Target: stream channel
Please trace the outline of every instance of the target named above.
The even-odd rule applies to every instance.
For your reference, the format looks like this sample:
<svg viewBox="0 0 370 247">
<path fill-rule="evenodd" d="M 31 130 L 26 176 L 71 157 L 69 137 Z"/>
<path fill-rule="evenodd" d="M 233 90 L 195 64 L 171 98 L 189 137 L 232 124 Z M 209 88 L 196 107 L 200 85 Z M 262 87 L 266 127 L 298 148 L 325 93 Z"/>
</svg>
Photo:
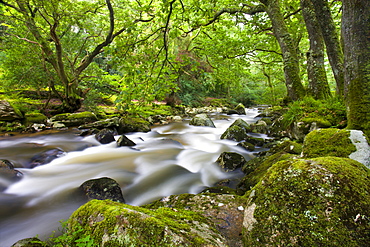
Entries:
<svg viewBox="0 0 370 247">
<path fill-rule="evenodd" d="M 53 134 L 23 135 L 0 139 L 0 159 L 6 159 L 12 162 L 17 169 L 25 175 L 20 181 L 8 185 L 7 189 L 0 193 L 0 247 L 8 247 L 21 239 L 36 236 L 43 240 L 52 235 L 54 231 L 58 233 L 61 229 L 60 220 L 65 221 L 80 206 L 86 202 L 86 198 L 76 195 L 77 188 L 84 182 L 90 179 L 108 177 L 115 179 L 121 186 L 126 203 L 133 205 L 142 205 L 165 196 L 184 193 L 197 193 L 223 179 L 241 175 L 241 171 L 229 173 L 222 171 L 215 162 L 222 152 L 236 152 L 241 154 L 248 160 L 254 157 L 253 153 L 238 146 L 236 142 L 228 140 L 221 140 L 220 136 L 236 119 L 241 118 L 250 124 L 257 120 L 258 110 L 254 108 L 246 109 L 246 115 L 237 115 L 211 114 L 216 128 L 193 126 L 188 125 L 189 120 L 162 126 L 153 126 L 151 131 L 147 133 L 138 132 L 125 135 L 138 145 L 131 147 L 117 147 L 115 142 L 103 145 L 96 141 L 94 136 L 82 137 L 73 132 L 61 132 Z M 65 151 L 65 154 L 45 165 L 39 166 L 32 169 L 24 168 L 34 155 L 52 148 L 59 148 Z M 266 138 L 265 134 L 256 136 Z"/>
</svg>

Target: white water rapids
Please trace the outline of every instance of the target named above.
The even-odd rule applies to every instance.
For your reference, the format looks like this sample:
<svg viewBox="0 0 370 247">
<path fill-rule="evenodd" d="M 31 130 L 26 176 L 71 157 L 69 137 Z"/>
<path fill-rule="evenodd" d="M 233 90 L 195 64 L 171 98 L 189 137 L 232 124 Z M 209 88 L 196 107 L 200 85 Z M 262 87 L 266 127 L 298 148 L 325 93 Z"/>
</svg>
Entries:
<svg viewBox="0 0 370 247">
<path fill-rule="evenodd" d="M 121 186 L 126 203 L 133 205 L 142 205 L 168 195 L 184 193 L 197 193 L 223 179 L 238 175 L 234 173 L 225 173 L 214 163 L 222 152 L 228 151 L 241 153 L 248 160 L 254 155 L 240 147 L 236 146 L 237 143 L 229 140 L 220 140 L 221 134 L 239 117 L 249 123 L 256 121 L 255 117 L 259 112 L 255 109 L 246 109 L 248 115 L 214 116 L 213 120 L 217 128 L 189 126 L 188 121 L 161 126 L 153 127 L 151 132 L 145 133 L 132 133 L 125 135 L 138 145 L 131 147 L 117 147 L 115 142 L 104 145 L 97 142 L 93 136 L 85 137 L 80 137 L 70 133 L 61 133 L 55 134 L 8 138 L 0 141 L 0 159 L 6 159 L 15 164 L 16 168 L 24 174 L 23 178 L 18 182 L 10 184 L 6 190 L 0 193 L 0 247 L 8 247 L 20 239 L 37 236 L 42 239 L 49 237 L 55 231 L 61 228 L 59 221 L 68 219 L 72 212 L 85 202 L 85 198 L 81 198 L 76 192 L 78 187 L 87 180 L 95 178 L 108 177 L 115 179 Z M 49 148 L 60 148 L 68 153 L 47 164 L 31 169 L 23 168 L 33 155 Z"/>
</svg>

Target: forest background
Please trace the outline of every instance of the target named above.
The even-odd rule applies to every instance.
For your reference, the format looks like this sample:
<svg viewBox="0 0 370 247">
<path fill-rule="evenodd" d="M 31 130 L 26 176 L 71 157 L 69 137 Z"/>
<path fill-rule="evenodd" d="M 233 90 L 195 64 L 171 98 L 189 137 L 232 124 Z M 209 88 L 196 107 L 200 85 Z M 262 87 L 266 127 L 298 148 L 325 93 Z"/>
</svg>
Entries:
<svg viewBox="0 0 370 247">
<path fill-rule="evenodd" d="M 343 105 L 348 119 L 348 127 L 370 131 L 370 69 L 369 58 L 370 2 L 365 0 L 279 0 L 240 1 L 146 0 L 50 0 L 0 0 L 0 63 L 1 89 L 5 97 L 20 90 L 33 90 L 40 94 L 47 92 L 46 106 L 53 97 L 61 101 L 60 112 L 76 112 L 82 105 L 93 110 L 100 104 L 107 103 L 127 112 L 138 112 L 143 106 L 164 100 L 171 105 L 181 104 L 191 106 L 203 105 L 208 98 L 221 98 L 231 102 L 240 102 L 247 106 L 255 104 L 266 104 L 275 105 L 301 101 L 308 97 L 326 104 Z"/>
</svg>

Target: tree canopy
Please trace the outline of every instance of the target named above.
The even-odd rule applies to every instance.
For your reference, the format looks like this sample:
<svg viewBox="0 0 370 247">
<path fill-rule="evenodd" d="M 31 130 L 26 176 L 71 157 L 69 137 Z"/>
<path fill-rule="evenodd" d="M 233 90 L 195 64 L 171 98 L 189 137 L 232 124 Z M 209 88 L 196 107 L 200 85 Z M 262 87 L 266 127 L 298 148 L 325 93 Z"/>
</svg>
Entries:
<svg viewBox="0 0 370 247">
<path fill-rule="evenodd" d="M 0 62 L 3 91 L 22 87 L 48 91 L 61 100 L 65 111 L 75 111 L 80 107 L 82 101 L 100 94 L 110 95 L 118 107 L 127 110 L 138 105 L 165 99 L 173 104 L 181 103 L 193 105 L 207 97 L 226 98 L 248 104 L 262 103 L 273 104 L 281 102 L 284 98 L 295 101 L 309 95 L 321 100 L 335 95 L 346 100 L 352 89 L 345 80 L 344 69 L 345 57 L 353 39 L 347 39 L 352 33 L 348 28 L 350 15 L 342 15 L 342 10 L 350 12 L 361 6 L 364 14 L 369 9 L 366 0 L 357 0 L 358 6 L 346 2 L 323 0 L 262 0 L 258 1 L 210 0 L 205 1 L 183 0 L 160 1 L 154 0 L 49 0 L 0 0 L 1 44 Z M 368 31 L 369 19 L 361 13 L 364 22 L 358 24 Z M 344 46 L 339 42 L 341 29 L 344 35 Z M 364 76 L 361 83 L 369 79 Z M 352 60 L 357 58 L 346 56 Z M 133 99 L 138 103 L 132 104 Z"/>
</svg>

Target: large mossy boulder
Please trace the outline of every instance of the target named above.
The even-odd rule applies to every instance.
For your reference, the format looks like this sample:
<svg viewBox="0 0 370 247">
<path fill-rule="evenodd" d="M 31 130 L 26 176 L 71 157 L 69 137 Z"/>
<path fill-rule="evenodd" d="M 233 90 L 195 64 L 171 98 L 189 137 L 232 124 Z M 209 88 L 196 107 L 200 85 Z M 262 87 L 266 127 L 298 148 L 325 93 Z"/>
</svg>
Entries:
<svg viewBox="0 0 370 247">
<path fill-rule="evenodd" d="M 154 246 L 227 246 L 223 237 L 214 227 L 212 222 L 205 217 L 198 213 L 188 210 L 168 208 L 164 207 L 153 210 L 135 206 L 132 206 L 107 200 L 92 200 L 82 206 L 74 212 L 68 221 L 68 229 L 71 230 L 65 234 L 71 238 L 71 242 L 88 237 L 93 240 L 95 245 L 100 246 Z"/>
<path fill-rule="evenodd" d="M 307 158 L 311 158 L 329 156 L 344 157 L 353 159 L 358 161 L 366 166 L 370 169 L 370 147 L 365 136 L 362 131 L 355 130 L 335 129 L 320 129 L 312 132 L 307 135 L 304 141 L 303 149 L 302 153 L 303 157 Z"/>
<path fill-rule="evenodd" d="M 196 115 L 190 120 L 189 124 L 195 126 L 206 126 L 215 128 L 215 126 L 213 122 L 209 116 L 207 114 L 203 113 L 202 114 L 198 114 Z"/>
<path fill-rule="evenodd" d="M 67 127 L 79 126 L 88 123 L 93 122 L 98 120 L 95 114 L 91 112 L 81 112 L 77 113 L 65 113 L 56 115 L 51 118 L 51 121 L 54 122 L 63 124 Z"/>
<path fill-rule="evenodd" d="M 123 134 L 133 132 L 147 132 L 151 131 L 151 126 L 149 122 L 143 119 L 136 117 L 121 117 L 119 121 L 119 125 L 117 130 L 118 132 L 118 134 Z"/>
<path fill-rule="evenodd" d="M 237 141 L 242 141 L 248 139 L 248 137 L 247 133 L 251 131 L 250 125 L 246 122 L 243 120 L 239 118 L 240 119 L 235 120 L 233 124 L 231 124 L 221 136 L 220 138 L 223 139 L 227 139 Z"/>
<path fill-rule="evenodd" d="M 246 209 L 244 221 L 244 246 L 304 246 L 368 246 L 370 239 L 370 170 L 360 163 L 351 159 L 334 157 L 322 157 L 310 159 L 292 159 L 281 161 L 273 165 L 259 183 L 254 187 L 250 194 L 250 201 Z"/>
<path fill-rule="evenodd" d="M 229 194 L 201 193 L 199 194 L 185 194 L 168 196 L 144 206 L 151 209 L 156 209 L 164 207 L 172 208 L 178 210 L 186 210 L 199 213 L 215 224 L 216 228 L 226 239 L 228 246 L 232 246 L 237 247 L 242 246 L 242 227 L 244 216 L 244 210 L 248 199 L 241 196 Z"/>
<path fill-rule="evenodd" d="M 246 174 L 237 185 L 237 190 L 240 191 L 245 192 L 249 190 L 259 182 L 260 182 L 269 169 L 271 167 L 277 162 L 283 160 L 290 159 L 296 156 L 292 154 L 282 151 L 269 156 L 258 157 L 248 161 L 242 168 L 242 171 Z"/>
</svg>

